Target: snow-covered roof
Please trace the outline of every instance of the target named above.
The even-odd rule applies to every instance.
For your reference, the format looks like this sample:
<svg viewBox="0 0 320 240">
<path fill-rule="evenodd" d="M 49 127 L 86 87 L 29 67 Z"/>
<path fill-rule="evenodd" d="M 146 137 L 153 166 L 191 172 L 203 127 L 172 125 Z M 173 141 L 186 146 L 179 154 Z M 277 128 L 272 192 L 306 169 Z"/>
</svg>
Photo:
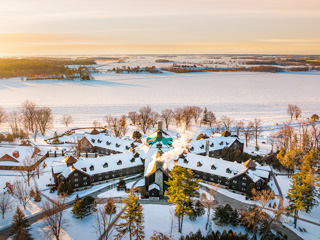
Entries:
<svg viewBox="0 0 320 240">
<path fill-rule="evenodd" d="M 155 183 L 152 184 L 148 186 L 148 191 L 153 190 L 151 189 L 156 189 L 160 191 L 160 189 L 159 185 L 158 185 Z"/>
<path fill-rule="evenodd" d="M 250 170 L 249 171 L 248 169 L 247 174 L 254 182 L 258 182 L 257 181 L 262 179 L 260 177 L 256 175 L 256 171 Z"/>
<path fill-rule="evenodd" d="M 222 149 L 226 147 L 228 147 L 232 144 L 237 140 L 241 142 L 243 141 L 236 137 L 226 137 L 219 135 L 214 135 L 214 137 L 208 138 L 206 139 L 194 140 L 189 143 L 189 149 L 191 153 L 199 154 L 200 153 L 204 153 L 206 150 L 206 143 L 208 140 L 209 144 L 209 151 L 213 151 Z"/>
<path fill-rule="evenodd" d="M 43 156 L 45 153 L 40 149 L 33 146 L 23 145 L 25 146 L 11 145 L 7 145 L 5 146 L 1 146 L 0 149 L 0 165 L 20 165 L 25 159 L 34 157 L 35 156 Z M 18 162 L 13 162 L 9 160 L 5 160 L 7 159 L 11 159 L 10 158 Z"/>
<path fill-rule="evenodd" d="M 178 159 L 177 164 L 179 166 L 194 170 L 208 173 L 229 178 L 233 177 L 238 174 L 243 172 L 246 171 L 246 167 L 242 164 L 236 162 L 232 162 L 221 159 L 219 159 L 213 158 L 190 153 L 185 155 L 185 159 L 181 158 Z"/>
<path fill-rule="evenodd" d="M 121 152 L 127 152 L 130 150 L 131 146 L 131 144 L 135 141 L 131 140 L 128 140 L 115 137 L 105 133 L 102 133 L 94 135 L 89 134 L 85 134 L 84 137 L 89 141 L 92 146 L 98 147 L 105 148 L 116 151 Z"/>
<path fill-rule="evenodd" d="M 86 169 L 86 173 L 90 175 L 98 174 L 100 173 L 118 170 L 143 165 L 143 164 L 140 157 L 135 158 L 133 153 L 131 152 L 127 152 L 129 153 L 125 153 L 94 158 L 81 159 L 76 162 L 73 166 L 74 168 L 83 171 L 80 169 Z M 66 165 L 65 166 L 67 169 Z"/>
</svg>

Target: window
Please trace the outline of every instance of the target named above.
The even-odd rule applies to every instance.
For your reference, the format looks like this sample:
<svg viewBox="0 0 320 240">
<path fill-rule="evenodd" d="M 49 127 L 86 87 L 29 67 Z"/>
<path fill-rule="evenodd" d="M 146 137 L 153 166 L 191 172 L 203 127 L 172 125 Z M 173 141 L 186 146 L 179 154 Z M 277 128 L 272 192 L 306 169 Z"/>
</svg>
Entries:
<svg viewBox="0 0 320 240">
<path fill-rule="evenodd" d="M 117 163 L 117 165 L 121 165 L 122 163 L 122 161 L 120 159 Z"/>
<path fill-rule="evenodd" d="M 246 177 L 242 177 L 243 180 L 246 180 Z"/>
<path fill-rule="evenodd" d="M 116 175 L 117 174 L 112 174 L 112 177 L 115 177 Z"/>
<path fill-rule="evenodd" d="M 84 182 L 83 185 L 87 185 L 87 182 Z"/>
<path fill-rule="evenodd" d="M 232 182 L 236 184 L 238 182 L 236 180 L 232 180 L 234 181 Z"/>
<path fill-rule="evenodd" d="M 60 176 L 60 179 L 63 180 L 65 178 L 62 176 Z"/>
<path fill-rule="evenodd" d="M 76 184 L 75 183 L 75 187 L 78 187 L 80 185 Z"/>
<path fill-rule="evenodd" d="M 102 177 L 99 177 L 98 180 L 102 180 Z"/>
<path fill-rule="evenodd" d="M 78 173 L 74 173 L 74 176 L 78 176 Z"/>
<path fill-rule="evenodd" d="M 107 168 L 108 167 L 108 163 L 104 163 L 103 168 Z"/>
<path fill-rule="evenodd" d="M 212 178 L 210 178 L 210 181 L 214 181 L 214 179 Z"/>
<path fill-rule="evenodd" d="M 94 170 L 94 166 L 92 164 L 90 167 L 90 171 L 93 171 Z"/>
<path fill-rule="evenodd" d="M 246 183 L 242 183 L 242 186 L 246 186 Z"/>
<path fill-rule="evenodd" d="M 83 180 L 87 180 L 87 177 L 83 177 Z"/>
<path fill-rule="evenodd" d="M 246 190 L 246 188 L 241 188 L 243 189 L 241 190 L 245 192 Z"/>
<path fill-rule="evenodd" d="M 216 170 L 216 166 L 214 165 L 212 165 L 211 168 L 212 170 Z"/>
<path fill-rule="evenodd" d="M 75 180 L 74 178 L 74 182 L 78 182 L 78 181 L 77 177 Z"/>
</svg>

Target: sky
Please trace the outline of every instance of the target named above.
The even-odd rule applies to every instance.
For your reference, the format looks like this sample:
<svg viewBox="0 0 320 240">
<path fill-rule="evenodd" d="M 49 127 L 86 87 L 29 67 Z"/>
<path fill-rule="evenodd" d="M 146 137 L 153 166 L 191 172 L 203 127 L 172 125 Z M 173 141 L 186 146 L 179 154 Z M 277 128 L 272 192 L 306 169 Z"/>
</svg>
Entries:
<svg viewBox="0 0 320 240">
<path fill-rule="evenodd" d="M 0 0 L 0 56 L 15 55 L 77 55 L 120 54 L 320 54 L 320 0 L 166 0 L 50 0 Z"/>
</svg>

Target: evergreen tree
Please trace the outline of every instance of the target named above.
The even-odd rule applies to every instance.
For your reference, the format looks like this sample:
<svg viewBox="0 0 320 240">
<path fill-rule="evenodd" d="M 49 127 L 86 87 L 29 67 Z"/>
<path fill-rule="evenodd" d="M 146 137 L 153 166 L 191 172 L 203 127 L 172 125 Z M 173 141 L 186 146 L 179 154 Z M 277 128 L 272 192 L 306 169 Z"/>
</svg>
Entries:
<svg viewBox="0 0 320 240">
<path fill-rule="evenodd" d="M 189 215 L 189 217 L 191 221 L 195 221 L 197 217 L 199 217 L 203 215 L 204 215 L 205 212 L 203 204 L 198 200 L 197 200 L 195 204 L 194 205 L 193 207 L 192 205 L 192 211 Z"/>
<path fill-rule="evenodd" d="M 78 200 L 74 203 L 72 213 L 73 213 L 75 218 L 80 219 L 78 218 L 83 219 L 85 216 L 85 210 L 82 203 L 81 199 Z"/>
<path fill-rule="evenodd" d="M 141 240 L 145 238 L 143 222 L 144 224 L 144 221 L 143 208 L 139 202 L 138 201 L 138 197 L 131 193 L 128 197 L 124 199 L 125 206 L 123 210 L 123 214 L 119 217 L 125 221 L 116 226 L 116 231 L 117 229 L 118 233 L 116 236 L 116 239 L 121 239 L 124 235 L 129 234 L 129 239 L 132 240 L 132 239 Z"/>
<path fill-rule="evenodd" d="M 91 214 L 93 209 L 94 203 L 94 198 L 90 196 L 87 196 L 82 199 L 82 200 L 80 199 L 76 200 L 75 205 L 74 203 L 73 209 L 72 211 L 75 217 L 75 218 L 79 219 L 78 218 L 82 219 L 87 216 Z"/>
<path fill-rule="evenodd" d="M 141 137 L 142 136 L 140 132 L 138 131 L 134 131 L 132 135 L 132 138 L 136 140 L 139 140 Z"/>
<path fill-rule="evenodd" d="M 10 235 L 13 240 L 31 240 L 32 238 L 30 232 L 29 234 L 30 226 L 30 225 L 25 217 L 24 213 L 21 211 L 19 207 L 18 206 L 15 214 L 13 217 L 11 231 L 11 235 Z"/>
<path fill-rule="evenodd" d="M 183 218 L 192 212 L 191 203 L 192 198 L 198 195 L 197 190 L 199 188 L 199 184 L 198 184 L 200 180 L 194 178 L 192 170 L 183 168 L 179 166 L 175 166 L 171 172 L 169 180 L 165 183 L 169 186 L 165 193 L 169 199 L 168 201 L 172 203 L 176 206 L 175 211 L 176 215 L 178 218 L 178 230 L 181 234 L 183 223 Z"/>
<path fill-rule="evenodd" d="M 119 183 L 117 185 L 117 191 L 125 191 L 126 189 L 126 184 L 125 180 L 121 178 L 119 181 Z"/>
</svg>

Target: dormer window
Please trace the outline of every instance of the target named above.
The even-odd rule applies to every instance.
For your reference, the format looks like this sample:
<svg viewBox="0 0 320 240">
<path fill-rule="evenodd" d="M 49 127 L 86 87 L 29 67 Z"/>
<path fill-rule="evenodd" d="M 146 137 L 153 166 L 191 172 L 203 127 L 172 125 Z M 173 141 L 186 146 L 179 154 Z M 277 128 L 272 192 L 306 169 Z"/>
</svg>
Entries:
<svg viewBox="0 0 320 240">
<path fill-rule="evenodd" d="M 85 173 L 87 171 L 86 168 L 81 168 Z"/>
<path fill-rule="evenodd" d="M 91 170 L 89 171 L 93 171 L 94 170 L 94 166 L 92 164 L 89 169 Z"/>
<path fill-rule="evenodd" d="M 204 145 L 202 145 L 201 144 L 200 149 L 204 149 Z"/>
<path fill-rule="evenodd" d="M 210 147 L 214 147 L 214 143 L 212 143 L 211 142 Z"/>
<path fill-rule="evenodd" d="M 141 155 L 137 152 L 135 152 L 134 157 L 137 158 Z"/>
<path fill-rule="evenodd" d="M 226 143 L 227 147 L 229 144 L 227 141 Z"/>
<path fill-rule="evenodd" d="M 227 167 L 226 172 L 230 174 L 231 172 L 232 171 L 228 168 Z"/>
<path fill-rule="evenodd" d="M 194 149 L 193 145 L 190 149 L 190 151 L 193 151 Z"/>
<path fill-rule="evenodd" d="M 112 142 L 106 141 L 106 145 L 108 145 L 108 147 L 111 143 Z"/>
<path fill-rule="evenodd" d="M 103 168 L 107 168 L 108 167 L 108 163 L 106 162 L 103 164 Z"/>
<path fill-rule="evenodd" d="M 128 146 L 126 146 L 125 149 L 128 150 L 131 148 Z"/>
<path fill-rule="evenodd" d="M 63 180 L 65 178 L 62 176 L 60 176 L 60 179 Z"/>
<path fill-rule="evenodd" d="M 223 145 L 223 141 L 222 141 L 218 144 Z"/>
<path fill-rule="evenodd" d="M 115 145 L 118 149 L 120 146 L 120 144 L 115 143 L 117 144 Z"/>
<path fill-rule="evenodd" d="M 201 167 L 203 165 L 200 161 L 198 162 L 197 163 L 197 167 Z"/>
<path fill-rule="evenodd" d="M 95 139 L 91 139 L 91 142 L 94 143 L 95 143 Z"/>
<path fill-rule="evenodd" d="M 122 165 L 122 161 L 120 159 L 117 163 L 117 165 Z"/>
<path fill-rule="evenodd" d="M 212 170 L 216 170 L 216 166 L 214 165 L 212 165 L 211 168 Z"/>
<path fill-rule="evenodd" d="M 135 158 L 133 158 L 129 161 L 131 162 L 135 162 Z"/>
<path fill-rule="evenodd" d="M 98 143 L 101 143 L 103 141 L 99 139 L 98 138 Z"/>
<path fill-rule="evenodd" d="M 184 163 L 187 164 L 190 162 L 186 159 L 184 159 Z"/>
</svg>

